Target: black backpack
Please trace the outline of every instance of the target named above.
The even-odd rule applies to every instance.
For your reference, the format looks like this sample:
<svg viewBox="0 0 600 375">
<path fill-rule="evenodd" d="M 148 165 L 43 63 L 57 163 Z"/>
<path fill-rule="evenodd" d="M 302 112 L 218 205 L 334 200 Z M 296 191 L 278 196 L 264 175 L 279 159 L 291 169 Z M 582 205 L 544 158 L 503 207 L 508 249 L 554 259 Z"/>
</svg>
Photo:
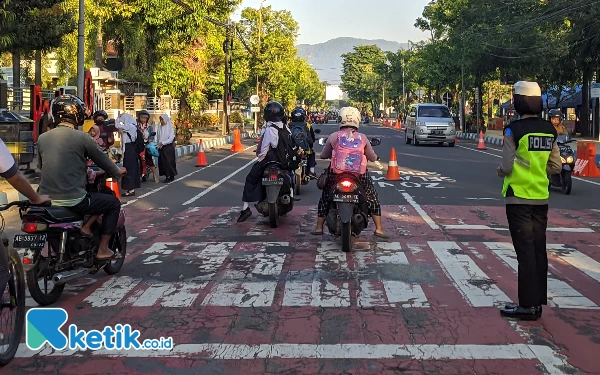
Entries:
<svg viewBox="0 0 600 375">
<path fill-rule="evenodd" d="M 141 132 L 139 128 L 136 128 L 137 132 L 137 137 L 135 142 L 134 145 L 136 153 L 139 154 L 145 151 L 146 146 L 144 140 L 144 136 L 142 132 Z M 129 133 L 127 133 L 127 134 L 131 141 L 131 139 L 132 139 Z"/>
<path fill-rule="evenodd" d="M 297 123 L 292 122 L 289 126 L 291 132 L 291 136 L 296 146 L 300 147 L 304 150 L 309 150 L 311 147 L 310 142 L 310 138 L 307 127 L 306 123 L 295 122 Z"/>
</svg>

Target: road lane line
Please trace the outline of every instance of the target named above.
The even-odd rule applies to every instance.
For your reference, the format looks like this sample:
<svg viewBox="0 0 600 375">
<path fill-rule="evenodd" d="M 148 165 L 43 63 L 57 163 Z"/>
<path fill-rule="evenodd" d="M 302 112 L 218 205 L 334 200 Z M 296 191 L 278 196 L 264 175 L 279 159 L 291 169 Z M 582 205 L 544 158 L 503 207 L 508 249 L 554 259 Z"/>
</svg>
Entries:
<svg viewBox="0 0 600 375">
<path fill-rule="evenodd" d="M 188 205 L 203 197 L 203 196 L 207 194 L 211 191 L 215 189 L 222 184 L 258 160 L 259 159 L 255 158 L 254 159 L 222 179 L 208 188 L 189 200 L 183 203 L 182 205 Z M 255 147 L 257 146 L 253 146 L 251 147 Z"/>
<path fill-rule="evenodd" d="M 134 203 L 146 197 L 169 187 L 174 183 L 179 182 L 189 177 L 206 169 L 214 166 L 241 153 L 235 153 L 228 156 L 218 160 L 211 164 L 181 177 L 168 184 L 166 184 L 160 187 L 150 191 L 144 194 L 139 196 L 137 199 L 131 200 L 127 202 L 122 204 L 123 207 Z M 255 145 L 244 148 L 244 152 L 251 148 L 255 148 L 257 146 Z"/>
<path fill-rule="evenodd" d="M 405 192 L 400 192 L 407 201 L 419 214 L 428 225 L 433 229 L 440 229 L 440 228 L 434 221 L 422 208 L 413 198 L 412 196 Z"/>
<path fill-rule="evenodd" d="M 488 230 L 503 231 L 507 231 L 510 229 L 506 227 L 492 227 L 485 225 L 483 225 L 457 224 L 459 225 L 442 225 L 444 229 L 449 230 Z M 595 233 L 595 231 L 589 228 L 580 228 L 558 227 L 548 227 L 545 231 L 552 232 L 558 232 L 581 233 Z"/>
<path fill-rule="evenodd" d="M 432 250 L 445 274 L 451 279 L 466 301 L 473 307 L 494 307 L 501 306 L 512 301 L 477 265 L 470 256 L 461 249 L 455 242 L 445 241 L 428 241 L 428 245 Z"/>
<path fill-rule="evenodd" d="M 467 150 L 479 152 L 485 154 L 499 158 L 502 158 L 502 156 L 489 153 L 480 150 L 472 149 L 467 147 L 461 146 L 456 146 Z M 572 179 L 588 183 L 600 186 L 600 183 L 583 179 L 578 177 L 573 176 Z"/>
<path fill-rule="evenodd" d="M 597 305 L 565 282 L 557 278 L 553 275 L 549 274 L 547 280 L 548 284 L 547 287 L 549 300 L 548 301 L 551 306 L 562 308 L 583 309 L 600 309 Z M 516 254 L 512 243 L 494 242 L 484 242 L 484 245 L 505 263 L 516 272 L 518 272 L 518 263 Z"/>
<path fill-rule="evenodd" d="M 598 282 L 600 282 L 600 263 L 597 261 L 575 249 L 571 248 L 567 248 L 562 245 L 552 244 L 548 244 L 547 247 L 551 254 L 570 264 Z"/>
</svg>

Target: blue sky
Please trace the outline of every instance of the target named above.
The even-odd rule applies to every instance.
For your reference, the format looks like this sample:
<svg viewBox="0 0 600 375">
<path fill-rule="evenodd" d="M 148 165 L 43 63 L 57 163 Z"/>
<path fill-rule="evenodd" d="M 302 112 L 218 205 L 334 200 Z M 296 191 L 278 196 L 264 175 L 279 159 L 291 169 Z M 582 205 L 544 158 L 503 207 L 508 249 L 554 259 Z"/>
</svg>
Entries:
<svg viewBox="0 0 600 375">
<path fill-rule="evenodd" d="M 383 39 L 400 42 L 415 41 L 426 39 L 427 35 L 414 27 L 415 20 L 422 14 L 423 9 L 430 0 L 376 0 L 372 1 L 358 0 L 264 0 L 264 6 L 271 6 L 276 10 L 286 9 L 292 12 L 295 19 L 300 23 L 300 34 L 298 44 L 306 43 L 310 44 L 321 43 L 337 37 L 354 37 L 368 39 Z M 248 7 L 258 8 L 262 0 L 244 0 L 241 9 Z M 235 20 L 239 19 L 240 10 L 233 16 Z"/>
</svg>

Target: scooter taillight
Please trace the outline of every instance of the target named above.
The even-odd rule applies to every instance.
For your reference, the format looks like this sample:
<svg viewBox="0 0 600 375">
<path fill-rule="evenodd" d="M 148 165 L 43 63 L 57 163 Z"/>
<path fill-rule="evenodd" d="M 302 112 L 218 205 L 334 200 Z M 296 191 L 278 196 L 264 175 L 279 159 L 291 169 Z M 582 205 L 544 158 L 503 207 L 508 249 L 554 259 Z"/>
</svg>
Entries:
<svg viewBox="0 0 600 375">
<path fill-rule="evenodd" d="M 38 232 L 47 230 L 48 226 L 48 225 L 44 223 L 27 222 L 22 224 L 22 231 L 26 233 L 36 233 Z"/>
<path fill-rule="evenodd" d="M 348 179 L 342 179 L 341 181 L 337 183 L 337 190 L 347 193 L 352 192 L 354 192 L 358 187 L 352 180 Z"/>
</svg>

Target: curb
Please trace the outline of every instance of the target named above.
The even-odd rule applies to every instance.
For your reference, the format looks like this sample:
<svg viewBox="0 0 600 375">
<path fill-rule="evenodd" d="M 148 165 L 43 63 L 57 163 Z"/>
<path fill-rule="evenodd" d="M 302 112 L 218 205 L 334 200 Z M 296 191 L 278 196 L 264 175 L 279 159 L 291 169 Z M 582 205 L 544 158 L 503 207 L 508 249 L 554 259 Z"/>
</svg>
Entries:
<svg viewBox="0 0 600 375">
<path fill-rule="evenodd" d="M 199 151 L 199 143 L 183 146 L 178 146 L 175 148 L 176 160 Z M 233 136 L 229 136 L 225 137 L 212 139 L 203 142 L 204 149 L 214 148 L 233 143 Z M 16 189 L 8 188 L 0 192 L 0 194 L 6 193 L 8 202 L 11 202 L 19 200 L 26 200 L 26 198 L 19 193 Z M 245 139 L 255 137 L 255 133 L 242 133 L 240 138 Z M 158 165 L 158 157 L 153 157 L 155 164 Z M 32 186 L 36 191 L 38 187 L 37 184 L 32 184 Z"/>
<path fill-rule="evenodd" d="M 479 140 L 479 134 L 458 132 L 457 134 L 457 138 L 462 139 L 477 141 Z M 504 139 L 490 136 L 484 136 L 484 143 L 500 146 L 502 146 L 503 140 Z"/>
</svg>

